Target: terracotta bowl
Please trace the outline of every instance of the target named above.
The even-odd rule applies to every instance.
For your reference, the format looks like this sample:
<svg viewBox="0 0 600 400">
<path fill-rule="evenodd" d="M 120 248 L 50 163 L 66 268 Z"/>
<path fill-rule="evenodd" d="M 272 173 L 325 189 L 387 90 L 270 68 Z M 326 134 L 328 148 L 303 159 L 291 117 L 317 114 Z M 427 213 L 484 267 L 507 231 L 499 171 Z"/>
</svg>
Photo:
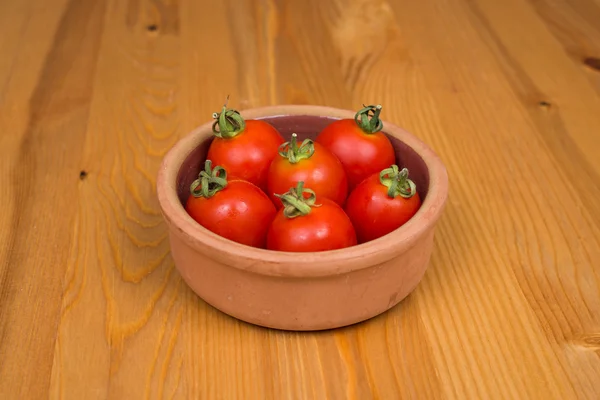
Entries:
<svg viewBox="0 0 600 400">
<path fill-rule="evenodd" d="M 165 157 L 158 176 L 157 189 L 160 205 L 169 230 L 172 256 L 181 275 L 192 290 L 208 303 L 225 313 L 244 321 L 267 327 L 289 330 L 320 330 L 345 326 L 371 318 L 395 306 L 415 288 L 425 273 L 433 247 L 434 228 L 444 208 L 448 190 L 447 172 L 439 158 L 421 140 L 385 120 L 384 129 L 395 147 L 399 167 L 407 167 L 423 201 L 421 208 L 411 220 L 395 231 L 374 241 L 341 250 L 309 253 L 278 252 L 254 248 L 236 243 L 212 233 L 195 222 L 186 212 L 183 205 L 189 193 L 189 186 L 202 168 L 212 136 L 211 121 L 196 129 L 178 142 Z M 317 106 L 274 106 L 246 110 L 240 113 L 247 119 L 264 119 L 276 127 L 286 139 L 295 131 L 301 140 L 307 137 L 314 138 L 319 131 L 335 119 L 355 117 L 353 111 Z"/>
</svg>

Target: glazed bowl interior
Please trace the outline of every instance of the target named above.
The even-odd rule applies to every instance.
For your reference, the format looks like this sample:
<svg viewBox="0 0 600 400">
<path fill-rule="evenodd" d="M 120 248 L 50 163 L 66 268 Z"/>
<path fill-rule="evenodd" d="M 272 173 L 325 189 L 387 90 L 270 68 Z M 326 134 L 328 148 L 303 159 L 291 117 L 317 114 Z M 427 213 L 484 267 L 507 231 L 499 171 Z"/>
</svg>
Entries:
<svg viewBox="0 0 600 400">
<path fill-rule="evenodd" d="M 385 236 L 369 242 L 343 249 L 318 252 L 297 253 L 273 251 L 255 248 L 236 243 L 213 233 L 196 223 L 185 211 L 184 205 L 189 195 L 189 187 L 202 168 L 212 139 L 211 122 L 204 124 L 179 141 L 166 156 L 157 181 L 157 188 L 162 209 L 172 235 L 176 235 L 197 251 L 214 260 L 242 270 L 266 275 L 294 277 L 321 276 L 343 273 L 365 268 L 384 262 L 405 252 L 430 231 L 442 212 L 447 197 L 447 176 L 445 167 L 435 153 L 417 137 L 392 124 L 385 122 L 383 131 L 390 139 L 396 151 L 397 166 L 409 168 L 409 176 L 415 183 L 422 202 L 420 209 L 406 224 Z M 284 139 L 289 139 L 292 133 L 298 134 L 299 139 L 314 138 L 328 124 L 337 119 L 354 117 L 354 112 L 322 106 L 274 106 L 242 111 L 242 116 L 247 119 L 261 119 L 270 123 L 281 132 Z"/>
</svg>

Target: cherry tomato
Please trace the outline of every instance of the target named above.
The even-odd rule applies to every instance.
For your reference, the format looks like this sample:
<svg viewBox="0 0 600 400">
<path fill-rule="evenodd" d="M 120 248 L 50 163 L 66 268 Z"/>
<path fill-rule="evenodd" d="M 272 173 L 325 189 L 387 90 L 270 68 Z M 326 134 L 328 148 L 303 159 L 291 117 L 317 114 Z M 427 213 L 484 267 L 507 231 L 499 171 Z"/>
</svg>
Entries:
<svg viewBox="0 0 600 400">
<path fill-rule="evenodd" d="M 314 252 L 346 248 L 357 244 L 355 231 L 349 218 L 338 204 L 326 198 L 319 199 L 319 204 L 316 204 L 316 196 L 314 191 L 304 188 L 302 180 L 298 185 L 279 197 L 285 206 L 278 211 L 269 229 L 267 236 L 267 249 L 273 250 L 295 252 Z"/>
<path fill-rule="evenodd" d="M 211 160 L 206 160 L 205 165 L 205 170 L 201 172 L 198 179 L 192 183 L 190 189 L 191 193 L 186 203 L 186 210 L 194 220 L 207 229 L 230 240 L 250 246 L 265 248 L 267 231 L 276 213 L 276 209 L 269 197 L 257 186 L 244 180 L 233 178 L 228 180 L 226 170 L 219 166 L 212 168 Z"/>
<path fill-rule="evenodd" d="M 282 201 L 274 194 L 286 192 L 291 187 L 295 187 L 299 181 L 303 181 L 306 186 L 311 188 L 319 198 L 327 198 L 343 206 L 348 193 L 348 184 L 346 174 L 340 161 L 331 152 L 321 145 L 306 138 L 299 147 L 297 143 L 297 136 L 294 132 L 290 142 L 283 143 L 279 148 L 279 156 L 275 157 L 270 166 L 267 181 L 268 194 L 278 208 L 282 208 Z"/>
<path fill-rule="evenodd" d="M 226 109 L 226 104 L 220 113 L 212 114 L 216 120 L 212 127 L 215 137 L 208 150 L 207 158 L 226 169 L 229 173 L 241 179 L 246 180 L 266 191 L 268 169 L 272 161 L 277 155 L 278 148 L 284 141 L 279 132 L 267 122 L 259 120 L 244 120 L 237 110 Z"/>
<path fill-rule="evenodd" d="M 363 180 L 372 174 L 380 171 L 388 166 L 396 163 L 394 149 L 389 139 L 381 131 L 383 125 L 379 117 L 381 105 L 365 107 L 357 112 L 354 119 L 344 119 L 335 121 L 328 125 L 320 132 L 315 141 L 323 145 L 336 155 L 343 165 L 348 177 L 350 191 Z"/>
<path fill-rule="evenodd" d="M 408 171 L 405 167 L 400 172 L 395 164 L 379 173 L 374 174 L 364 180 L 352 191 L 347 200 L 345 210 L 355 227 L 359 243 L 363 243 L 383 236 L 395 230 L 404 224 L 417 212 L 422 204 L 414 183 L 408 177 Z"/>
</svg>

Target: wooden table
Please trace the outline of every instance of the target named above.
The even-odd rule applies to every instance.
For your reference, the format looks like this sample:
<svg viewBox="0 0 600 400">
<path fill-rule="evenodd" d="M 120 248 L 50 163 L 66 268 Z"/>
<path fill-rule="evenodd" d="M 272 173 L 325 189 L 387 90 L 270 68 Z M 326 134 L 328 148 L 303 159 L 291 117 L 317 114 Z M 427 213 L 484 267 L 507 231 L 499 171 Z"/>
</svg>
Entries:
<svg viewBox="0 0 600 400">
<path fill-rule="evenodd" d="M 599 399 L 600 393 L 600 1 L 596 0 L 436 0 L 230 1 L 169 0 L 1 0 L 0 4 L 0 399 L 143 399 L 174 398 L 197 399 L 435 399 Z M 353 327 L 322 333 L 292 333 L 269 330 L 242 323 L 209 307 L 188 289 L 174 268 L 155 193 L 155 176 L 162 157 L 174 142 L 217 112 L 228 93 L 231 105 L 240 109 L 279 103 L 316 104 L 355 109 L 363 103 L 382 103 L 384 118 L 406 128 L 435 148 L 449 168 L 451 190 L 446 211 L 440 222 L 431 267 L 417 291 L 390 312 Z"/>
</svg>

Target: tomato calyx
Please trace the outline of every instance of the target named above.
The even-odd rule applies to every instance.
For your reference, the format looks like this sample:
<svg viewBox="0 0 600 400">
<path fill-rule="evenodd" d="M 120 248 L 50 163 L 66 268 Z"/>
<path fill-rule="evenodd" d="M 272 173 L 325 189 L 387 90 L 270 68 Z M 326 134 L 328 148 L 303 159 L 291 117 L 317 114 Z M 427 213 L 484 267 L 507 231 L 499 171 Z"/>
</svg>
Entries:
<svg viewBox="0 0 600 400">
<path fill-rule="evenodd" d="M 316 195 L 314 191 L 310 189 L 304 188 L 304 182 L 300 180 L 295 188 L 291 188 L 287 193 L 281 194 L 275 194 L 282 202 L 284 206 L 283 213 L 288 218 L 294 218 L 299 216 L 308 215 L 311 211 L 311 207 L 318 207 L 321 205 L 316 203 Z M 307 193 L 309 196 L 305 198 L 304 193 Z"/>
<path fill-rule="evenodd" d="M 395 198 L 396 196 L 400 196 L 404 198 L 410 198 L 416 194 L 416 186 L 414 182 L 408 178 L 409 171 L 406 167 L 399 171 L 398 165 L 392 165 L 391 167 L 381 171 L 379 177 L 380 183 L 388 188 L 388 192 L 387 193 L 390 198 Z"/>
<path fill-rule="evenodd" d="M 225 169 L 219 166 L 212 168 L 212 160 L 205 160 L 205 169 L 200 172 L 198 179 L 194 180 L 190 186 L 190 192 L 195 197 L 199 197 L 210 198 L 227 186 L 227 173 Z"/>
<path fill-rule="evenodd" d="M 383 128 L 383 124 L 379 117 L 382 109 L 382 105 L 373 105 L 365 106 L 363 103 L 363 108 L 358 111 L 355 115 L 354 119 L 356 123 L 364 132 L 368 134 L 372 134 L 381 131 Z"/>
<path fill-rule="evenodd" d="M 213 113 L 212 117 L 215 121 L 212 126 L 212 130 L 215 135 L 220 138 L 229 139 L 235 137 L 245 129 L 245 121 L 238 111 L 233 109 L 227 109 L 227 104 L 229 99 L 228 95 L 227 98 L 220 113 Z"/>
<path fill-rule="evenodd" d="M 304 159 L 308 159 L 314 154 L 315 150 L 314 142 L 310 139 L 305 139 L 298 147 L 297 138 L 297 134 L 293 133 L 290 141 L 284 143 L 280 145 L 278 149 L 278 154 L 285 159 L 286 157 L 291 164 L 295 164 Z"/>
</svg>

